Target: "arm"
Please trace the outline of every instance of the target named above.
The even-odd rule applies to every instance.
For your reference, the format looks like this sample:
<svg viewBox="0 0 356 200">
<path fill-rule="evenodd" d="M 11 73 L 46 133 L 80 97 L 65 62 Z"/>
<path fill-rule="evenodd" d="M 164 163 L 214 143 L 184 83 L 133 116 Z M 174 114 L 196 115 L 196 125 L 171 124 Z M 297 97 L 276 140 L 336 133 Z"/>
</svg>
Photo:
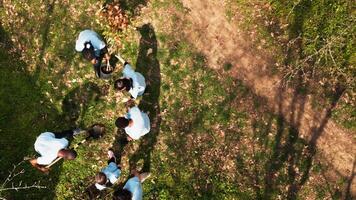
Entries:
<svg viewBox="0 0 356 200">
<path fill-rule="evenodd" d="M 139 172 L 135 169 L 133 169 L 132 171 L 131 169 L 131 174 L 139 178 L 140 176 Z"/>
<path fill-rule="evenodd" d="M 132 141 L 133 139 L 128 135 L 127 134 L 127 139 L 128 141 Z"/>
<path fill-rule="evenodd" d="M 32 159 L 28 162 L 30 162 L 32 166 L 41 171 L 45 173 L 48 173 L 49 172 L 49 168 L 44 167 L 46 166 L 40 165 L 39 165 L 36 158 Z"/>
<path fill-rule="evenodd" d="M 100 54 L 102 55 L 103 54 L 105 55 L 103 56 L 109 66 L 111 64 L 109 62 L 111 57 L 106 46 L 100 50 Z"/>
<path fill-rule="evenodd" d="M 105 58 L 107 62 L 108 66 L 109 65 L 111 64 L 109 62 L 111 57 L 109 53 L 107 53 L 109 52 L 105 53 Z"/>
</svg>

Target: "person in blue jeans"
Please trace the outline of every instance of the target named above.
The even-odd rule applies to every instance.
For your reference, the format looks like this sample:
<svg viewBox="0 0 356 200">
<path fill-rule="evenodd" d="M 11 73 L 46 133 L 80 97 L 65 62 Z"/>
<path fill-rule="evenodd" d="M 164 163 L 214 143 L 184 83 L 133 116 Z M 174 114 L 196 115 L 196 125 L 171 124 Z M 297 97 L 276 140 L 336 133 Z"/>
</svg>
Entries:
<svg viewBox="0 0 356 200">
<path fill-rule="evenodd" d="M 138 173 L 137 170 L 132 170 L 131 173 L 134 176 L 128 180 L 125 184 L 124 187 L 120 188 L 114 192 L 113 200 L 142 200 L 143 196 L 142 184 L 150 175 L 150 173 Z"/>
</svg>

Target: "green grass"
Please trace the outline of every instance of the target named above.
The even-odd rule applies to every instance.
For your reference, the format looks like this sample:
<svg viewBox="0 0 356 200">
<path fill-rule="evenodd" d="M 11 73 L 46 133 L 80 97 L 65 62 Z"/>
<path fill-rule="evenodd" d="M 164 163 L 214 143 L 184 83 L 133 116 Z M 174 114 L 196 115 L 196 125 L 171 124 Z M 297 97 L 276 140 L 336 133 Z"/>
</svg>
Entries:
<svg viewBox="0 0 356 200">
<path fill-rule="evenodd" d="M 347 1 L 311 1 L 307 0 L 297 1 L 269 1 L 276 18 L 283 24 L 289 24 L 285 31 L 280 34 L 285 35 L 291 40 L 298 37 L 301 39 L 291 46 L 288 52 L 299 52 L 289 54 L 284 62 L 297 68 L 300 67 L 306 73 L 306 77 L 310 78 L 310 74 L 313 74 L 312 80 L 317 87 L 312 93 L 316 96 L 321 96 L 321 99 L 327 100 L 326 104 L 332 102 L 335 95 L 333 88 L 337 85 L 346 88 L 346 92 L 351 98 L 344 97 L 340 100 L 339 105 L 334 112 L 333 119 L 345 127 L 352 130 L 356 130 L 355 111 L 355 83 L 354 79 L 355 59 L 355 27 L 351 25 L 355 23 L 355 16 L 353 11 L 351 2 Z M 309 57 L 308 61 L 304 60 Z M 320 102 L 320 99 L 315 100 Z"/>
<path fill-rule="evenodd" d="M 235 16 L 237 8 L 244 15 L 243 19 L 240 26 L 244 28 L 246 32 L 253 31 L 257 31 L 256 43 L 273 54 L 278 65 L 274 70 L 282 74 L 287 84 L 292 85 L 298 85 L 299 75 L 302 74 L 304 82 L 309 84 L 308 92 L 313 98 L 315 108 L 320 110 L 331 105 L 337 95 L 335 88 L 339 87 L 346 89 L 345 94 L 339 99 L 338 104 L 334 109 L 332 119 L 337 122 L 342 126 L 352 131 L 356 130 L 355 111 L 355 83 L 354 79 L 355 63 L 355 43 L 354 25 L 355 17 L 350 1 L 318 1 L 300 0 L 290 1 L 268 0 L 253 1 L 237 0 L 230 0 L 227 9 L 227 14 L 232 14 L 228 18 Z"/>
<path fill-rule="evenodd" d="M 96 172 L 105 166 L 107 149 L 112 147 L 120 153 L 123 172 L 120 183 L 127 179 L 130 168 L 138 168 L 152 173 L 152 177 L 143 183 L 145 199 L 253 199 L 267 197 L 274 200 L 279 195 L 285 197 L 289 196 L 286 186 L 298 184 L 303 186 L 298 198 L 306 197 L 315 192 L 315 188 L 321 188 L 316 192 L 321 198 L 329 195 L 320 177 L 323 167 L 310 165 L 310 158 L 302 153 L 305 149 L 306 142 L 297 138 L 297 132 L 286 124 L 283 119 L 270 113 L 265 107 L 264 100 L 257 96 L 243 83 L 228 76 L 231 63 L 226 63 L 225 72 L 217 72 L 206 67 L 205 57 L 196 51 L 189 42 L 162 28 L 143 22 L 139 15 L 140 4 L 146 5 L 144 1 L 126 1 L 125 8 L 130 15 L 136 17 L 133 25 L 123 32 L 114 32 L 104 24 L 97 23 L 100 18 L 95 13 L 101 2 L 93 4 L 97 1 L 70 1 L 66 3 L 55 3 L 52 7 L 46 4 L 42 7 L 40 1 L 30 1 L 28 10 L 25 5 L 15 0 L 16 7 L 15 11 L 26 18 L 34 13 L 38 20 L 28 23 L 21 21 L 22 17 L 2 18 L 0 60 L 1 67 L 0 82 L 1 89 L 0 110 L 1 158 L 0 181 L 7 176 L 7 170 L 26 155 L 34 154 L 33 146 L 36 136 L 45 131 L 57 131 L 78 126 L 85 127 L 97 122 L 104 123 L 108 129 L 107 134 L 99 141 L 91 141 L 77 149 L 80 156 L 74 161 L 59 162 L 48 177 L 33 169 L 27 163 L 22 166 L 27 172 L 19 179 L 30 184 L 38 180 L 49 188 L 38 190 L 34 189 L 16 192 L 0 193 L 0 196 L 17 199 L 84 199 L 84 189 L 91 184 Z M 149 113 L 152 125 L 151 132 L 141 139 L 124 146 L 118 142 L 120 135 L 114 127 L 114 120 L 125 113 L 125 106 L 112 88 L 113 81 L 121 75 L 121 65 L 110 80 L 99 80 L 95 78 L 91 66 L 83 60 L 74 50 L 75 39 L 80 30 L 90 27 L 105 35 L 112 49 L 128 59 L 134 68 L 145 76 L 148 84 L 145 94 L 140 98 L 139 107 Z M 153 1 L 149 8 L 153 12 L 160 12 L 162 8 L 173 8 L 182 13 L 188 12 L 179 1 Z M 321 181 L 312 182 L 305 186 L 302 175 L 317 177 Z M 289 174 L 296 168 L 300 169 L 295 177 Z M 1 9 L 2 15 L 13 8 L 6 7 Z M 180 20 L 173 14 L 170 18 L 157 20 Z M 268 175 L 272 174 L 276 177 L 271 181 Z M 112 39 L 120 38 L 120 45 Z M 102 199 L 111 199 L 109 194 Z M 74 142 L 78 142 L 81 138 L 76 138 Z"/>
</svg>

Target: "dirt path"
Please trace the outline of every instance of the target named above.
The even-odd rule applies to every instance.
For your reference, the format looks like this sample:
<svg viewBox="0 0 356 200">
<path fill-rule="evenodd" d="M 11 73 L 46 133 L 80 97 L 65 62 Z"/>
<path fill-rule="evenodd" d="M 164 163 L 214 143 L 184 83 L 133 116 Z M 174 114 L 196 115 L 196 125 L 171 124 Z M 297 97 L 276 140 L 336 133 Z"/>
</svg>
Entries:
<svg viewBox="0 0 356 200">
<path fill-rule="evenodd" d="M 236 23 L 227 21 L 225 8 L 221 1 L 191 0 L 183 0 L 184 6 L 190 10 L 187 17 L 191 24 L 185 31 L 185 35 L 192 44 L 207 57 L 208 66 L 217 70 L 221 69 L 224 63 L 228 62 L 232 64 L 231 75 L 242 80 L 253 89 L 256 94 L 266 99 L 268 105 L 274 112 L 282 114 L 288 122 L 298 128 L 301 137 L 310 141 L 311 146 L 316 145 L 318 150 L 317 159 L 331 165 L 334 170 L 328 176 L 341 176 L 347 178 L 351 177 L 352 171 L 354 172 L 353 166 L 356 153 L 355 142 L 351 132 L 344 130 L 330 119 L 330 112 L 335 105 L 330 105 L 330 107 L 321 111 L 313 110 L 311 104 L 311 97 L 306 97 L 296 93 L 291 89 L 285 89 L 280 85 L 281 76 L 270 74 L 270 68 L 272 61 L 272 57 L 259 48 L 254 47 L 251 41 L 252 36 L 248 36 L 242 32 Z M 356 195 L 355 179 L 351 186 L 353 195 Z"/>
</svg>

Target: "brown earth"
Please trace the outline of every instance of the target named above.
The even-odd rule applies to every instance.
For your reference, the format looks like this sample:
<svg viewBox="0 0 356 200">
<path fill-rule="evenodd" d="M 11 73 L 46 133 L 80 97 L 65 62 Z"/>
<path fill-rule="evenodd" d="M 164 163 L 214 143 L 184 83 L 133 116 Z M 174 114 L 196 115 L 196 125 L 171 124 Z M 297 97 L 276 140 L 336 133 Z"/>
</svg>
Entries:
<svg viewBox="0 0 356 200">
<path fill-rule="evenodd" d="M 299 94 L 296 89 L 285 87 L 282 83 L 282 74 L 272 74 L 271 69 L 275 65 L 273 61 L 273 55 L 252 42 L 256 35 L 247 35 L 239 26 L 238 19 L 229 21 L 226 16 L 225 6 L 221 1 L 191 0 L 183 0 L 184 7 L 188 9 L 188 14 L 184 16 L 185 20 L 190 21 L 184 31 L 184 35 L 194 46 L 198 50 L 206 56 L 208 68 L 209 67 L 221 72 L 224 64 L 229 63 L 233 66 L 228 73 L 232 76 L 243 81 L 247 85 L 252 88 L 257 95 L 265 99 L 270 109 L 277 114 L 283 115 L 286 121 L 299 130 L 299 136 L 305 139 L 309 142 L 308 148 L 312 150 L 316 147 L 318 153 L 313 158 L 330 166 L 331 170 L 326 171 L 326 176 L 330 179 L 335 181 L 341 178 L 348 180 L 346 187 L 350 188 L 353 195 L 356 195 L 356 190 L 355 179 L 353 181 L 356 150 L 355 146 L 354 133 L 344 129 L 330 119 L 332 109 L 336 106 L 337 102 L 341 95 L 337 95 L 334 102 L 329 106 L 321 110 L 317 110 L 312 107 L 312 96 Z"/>
</svg>

